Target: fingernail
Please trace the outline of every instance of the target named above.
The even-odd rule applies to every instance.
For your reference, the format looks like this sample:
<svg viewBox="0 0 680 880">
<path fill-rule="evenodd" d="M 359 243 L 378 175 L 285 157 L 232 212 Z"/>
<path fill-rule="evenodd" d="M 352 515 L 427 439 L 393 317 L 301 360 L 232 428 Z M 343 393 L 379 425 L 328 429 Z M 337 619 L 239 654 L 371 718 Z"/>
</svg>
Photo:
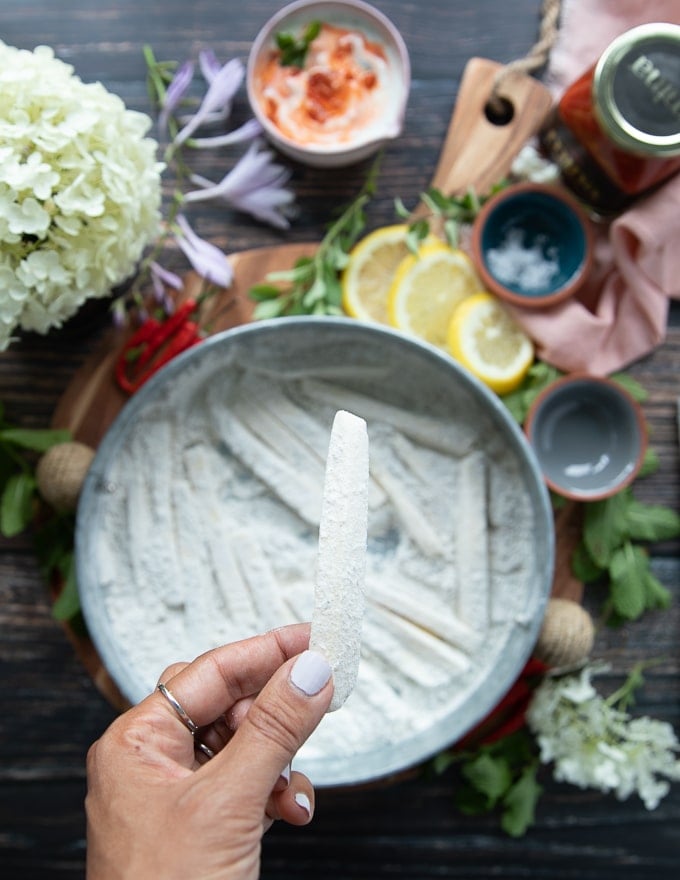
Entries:
<svg viewBox="0 0 680 880">
<path fill-rule="evenodd" d="M 308 816 L 311 816 L 311 803 L 309 797 L 303 792 L 297 792 L 294 797 L 296 804 L 302 808 L 306 812 Z"/>
<path fill-rule="evenodd" d="M 299 656 L 291 670 L 290 679 L 295 686 L 308 696 L 316 695 L 330 679 L 332 672 L 331 668 L 323 655 L 311 650 L 307 650 Z"/>
<path fill-rule="evenodd" d="M 283 770 L 280 775 L 280 780 L 282 780 L 286 787 L 289 784 L 291 775 L 291 767 L 290 762 Z"/>
</svg>

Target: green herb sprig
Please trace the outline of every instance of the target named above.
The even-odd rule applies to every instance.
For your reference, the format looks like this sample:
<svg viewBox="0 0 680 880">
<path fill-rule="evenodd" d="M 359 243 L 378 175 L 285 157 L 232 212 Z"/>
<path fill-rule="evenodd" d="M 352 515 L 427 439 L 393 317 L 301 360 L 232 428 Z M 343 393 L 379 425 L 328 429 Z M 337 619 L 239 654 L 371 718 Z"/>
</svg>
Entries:
<svg viewBox="0 0 680 880">
<path fill-rule="evenodd" d="M 275 41 L 280 53 L 280 62 L 282 66 L 304 67 L 306 56 L 312 42 L 319 35 L 321 28 L 321 21 L 314 20 L 305 27 L 300 38 L 287 31 L 276 32 Z"/>
<path fill-rule="evenodd" d="M 329 227 L 321 243 L 312 257 L 304 257 L 297 260 L 292 269 L 268 273 L 264 283 L 251 287 L 247 294 L 258 303 L 253 316 L 260 319 L 297 315 L 343 315 L 341 304 L 342 296 L 340 274 L 347 264 L 350 250 L 366 226 L 365 207 L 376 190 L 378 167 L 377 161 L 372 167 L 359 194 Z"/>
<path fill-rule="evenodd" d="M 34 514 L 34 504 L 37 494 L 37 484 L 32 453 L 43 453 L 53 445 L 70 440 L 70 432 L 61 430 L 47 430 L 19 428 L 10 424 L 5 418 L 3 405 L 0 401 L 0 533 L 6 537 L 13 537 L 24 531 L 31 522 Z"/>
<path fill-rule="evenodd" d="M 421 194 L 421 200 L 429 212 L 429 216 L 419 217 L 408 224 L 407 245 L 412 252 L 416 253 L 419 247 L 431 232 L 433 223 L 437 224 L 450 246 L 455 248 L 459 246 L 460 229 L 462 225 L 472 223 L 476 217 L 484 203 L 496 193 L 508 185 L 508 180 L 503 180 L 492 187 L 488 194 L 480 196 L 471 188 L 462 196 L 446 196 L 438 189 L 431 187 Z M 395 202 L 395 213 L 402 219 L 409 220 L 411 213 L 406 207 L 401 199 L 397 198 Z"/>
<path fill-rule="evenodd" d="M 466 815 L 479 815 L 500 809 L 502 829 L 511 836 L 520 838 L 533 823 L 536 805 L 543 790 L 537 780 L 539 761 L 536 745 L 528 730 L 522 729 L 490 744 L 481 746 L 476 750 L 457 753 L 453 751 L 442 752 L 433 759 L 431 766 L 435 774 L 441 774 L 453 764 L 459 764 L 462 779 L 455 789 L 455 802 L 458 809 Z"/>
<path fill-rule="evenodd" d="M 670 593 L 651 572 L 649 554 L 645 544 L 674 538 L 680 535 L 680 516 L 668 507 L 640 502 L 634 496 L 631 488 L 627 487 L 611 497 L 598 501 L 584 502 L 584 521 L 581 539 L 572 556 L 571 563 L 573 575 L 586 584 L 601 582 L 608 584 L 608 594 L 603 611 L 610 625 L 637 619 L 649 610 L 668 608 L 671 601 Z M 545 388 L 562 375 L 557 369 L 542 362 L 535 362 L 519 388 L 502 399 L 515 419 L 522 425 L 534 400 Z M 643 402 L 647 395 L 645 389 L 629 375 L 619 373 L 611 376 L 639 402 Z M 658 455 L 649 448 L 638 477 L 647 476 L 658 469 Z M 553 492 L 553 501 L 557 507 L 564 501 Z"/>
<path fill-rule="evenodd" d="M 52 609 L 53 618 L 60 620 L 70 620 L 78 615 L 80 605 L 76 582 L 73 543 L 75 524 L 74 515 L 51 511 L 39 517 L 39 493 L 35 470 L 36 458 L 53 446 L 71 439 L 71 433 L 65 430 L 27 429 L 13 426 L 5 418 L 3 405 L 0 401 L 0 533 L 6 537 L 14 537 L 25 531 L 30 525 L 34 525 L 33 540 L 39 567 L 46 581 L 50 581 L 56 573 L 64 585 Z"/>
</svg>

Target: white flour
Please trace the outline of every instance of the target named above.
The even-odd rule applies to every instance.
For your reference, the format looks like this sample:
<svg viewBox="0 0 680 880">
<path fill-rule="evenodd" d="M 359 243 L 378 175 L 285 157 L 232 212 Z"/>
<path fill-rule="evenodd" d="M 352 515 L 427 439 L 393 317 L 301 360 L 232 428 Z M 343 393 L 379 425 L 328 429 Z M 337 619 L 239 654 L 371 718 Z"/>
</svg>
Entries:
<svg viewBox="0 0 680 880">
<path fill-rule="evenodd" d="M 366 575 L 367 604 L 358 684 L 341 711 L 328 715 L 301 752 L 301 758 L 341 758 L 398 746 L 463 703 L 496 664 L 510 636 L 531 617 L 536 589 L 531 548 L 534 529 L 531 504 L 515 456 L 463 418 L 455 423 L 412 414 L 328 382 L 289 378 L 283 380 L 230 366 L 229 381 L 190 382 L 144 410 L 106 475 L 111 484 L 91 555 L 118 649 L 139 683 L 139 696 L 152 691 L 163 667 L 179 659 L 189 659 L 209 648 L 291 622 L 310 619 L 314 598 L 314 582 L 324 469 L 332 418 L 343 407 L 367 420 L 370 443 L 369 535 Z"/>
</svg>

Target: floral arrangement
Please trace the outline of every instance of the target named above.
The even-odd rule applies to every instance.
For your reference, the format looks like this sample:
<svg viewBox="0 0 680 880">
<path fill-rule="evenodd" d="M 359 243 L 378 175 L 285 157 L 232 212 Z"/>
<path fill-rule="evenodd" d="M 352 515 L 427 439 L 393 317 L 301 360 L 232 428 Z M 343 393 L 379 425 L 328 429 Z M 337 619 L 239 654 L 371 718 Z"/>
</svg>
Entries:
<svg viewBox="0 0 680 880">
<path fill-rule="evenodd" d="M 178 248 L 208 284 L 227 287 L 232 277 L 229 261 L 219 249 L 196 234 L 184 212 L 191 205 L 208 199 L 219 200 L 278 228 L 287 228 L 295 196 L 285 185 L 291 172 L 273 161 L 273 154 L 262 146 L 260 125 L 253 118 L 237 129 L 197 138 L 199 130 L 223 125 L 228 120 L 234 98 L 244 80 L 244 66 L 238 58 L 221 65 L 212 51 L 201 51 L 197 65 L 192 59 L 177 67 L 173 63 L 157 62 L 149 48 L 146 52 L 150 83 L 159 109 L 158 133 L 170 141 L 161 162 L 158 141 L 146 136 L 153 123 L 147 115 L 127 109 L 121 99 L 97 83 L 86 84 L 46 46 L 39 46 L 32 52 L 0 44 L 0 351 L 7 348 L 17 330 L 48 331 L 73 315 L 87 299 L 108 296 L 115 287 L 134 275 L 132 289 L 115 302 L 115 315 L 122 320 L 130 303 L 141 306 L 144 299 L 140 292 L 150 282 L 162 309 L 173 311 L 171 292 L 182 287 L 182 279 L 162 267 L 158 258 L 168 244 Z M 223 147 L 247 142 L 248 150 L 220 181 L 214 182 L 190 172 L 183 154 L 187 150 Z M 171 164 L 177 189 L 164 221 L 161 216 L 161 174 Z M 199 67 L 205 90 L 191 114 L 186 109 Z"/>
<path fill-rule="evenodd" d="M 162 164 L 157 160 L 157 142 L 145 136 L 152 122 L 145 114 L 127 110 L 120 98 L 110 93 L 100 83 L 84 84 L 73 72 L 73 68 L 54 57 L 52 49 L 42 46 L 31 52 L 0 44 L 0 351 L 7 348 L 17 327 L 44 333 L 73 315 L 88 298 L 103 297 L 133 273 L 147 243 L 158 234 Z"/>
<path fill-rule="evenodd" d="M 632 700 L 633 689 L 642 682 L 640 666 L 633 670 L 627 682 L 618 690 L 605 699 L 598 694 L 591 679 L 609 668 L 603 664 L 592 663 L 582 667 L 580 671 L 564 677 L 546 677 L 536 691 L 527 713 L 527 723 L 537 740 L 542 763 L 554 764 L 554 778 L 584 788 L 594 788 L 606 793 L 613 792 L 620 801 L 637 792 L 648 810 L 654 810 L 669 790 L 669 780 L 680 781 L 680 759 L 676 756 L 680 747 L 670 724 L 646 717 L 631 717 L 625 708 Z"/>
</svg>

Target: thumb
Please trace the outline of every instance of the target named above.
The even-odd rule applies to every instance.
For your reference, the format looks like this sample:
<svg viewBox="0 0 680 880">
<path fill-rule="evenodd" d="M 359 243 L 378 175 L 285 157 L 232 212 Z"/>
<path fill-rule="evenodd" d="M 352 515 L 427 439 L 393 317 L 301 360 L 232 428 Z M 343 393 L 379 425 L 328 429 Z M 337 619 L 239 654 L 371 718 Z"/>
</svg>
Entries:
<svg viewBox="0 0 680 880">
<path fill-rule="evenodd" d="M 247 799 L 253 807 L 264 808 L 274 785 L 299 748 L 313 732 L 328 709 L 333 693 L 331 666 L 319 652 L 308 650 L 281 666 L 256 698 L 229 744 L 210 764 L 221 772 L 228 772 L 230 781 L 239 780 L 242 800 Z"/>
</svg>

